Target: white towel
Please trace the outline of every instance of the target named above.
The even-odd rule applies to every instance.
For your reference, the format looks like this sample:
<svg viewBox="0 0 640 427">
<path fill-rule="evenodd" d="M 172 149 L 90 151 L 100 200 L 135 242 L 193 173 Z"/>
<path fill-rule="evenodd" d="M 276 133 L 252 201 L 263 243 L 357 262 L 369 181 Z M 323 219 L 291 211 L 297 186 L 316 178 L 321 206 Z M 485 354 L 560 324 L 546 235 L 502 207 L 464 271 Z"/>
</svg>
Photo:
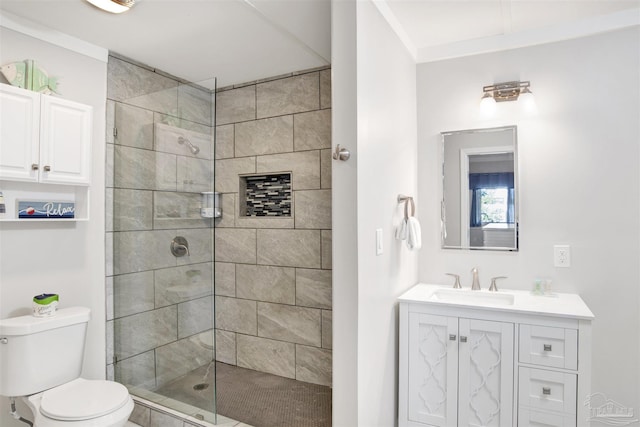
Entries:
<svg viewBox="0 0 640 427">
<path fill-rule="evenodd" d="M 419 250 L 421 247 L 421 228 L 419 222 L 416 217 L 411 216 L 406 221 L 406 228 L 407 234 L 406 241 L 407 247 L 411 250 Z"/>
<path fill-rule="evenodd" d="M 406 240 L 407 238 L 407 219 L 403 218 L 400 225 L 398 226 L 396 230 L 395 237 L 397 240 Z"/>
</svg>

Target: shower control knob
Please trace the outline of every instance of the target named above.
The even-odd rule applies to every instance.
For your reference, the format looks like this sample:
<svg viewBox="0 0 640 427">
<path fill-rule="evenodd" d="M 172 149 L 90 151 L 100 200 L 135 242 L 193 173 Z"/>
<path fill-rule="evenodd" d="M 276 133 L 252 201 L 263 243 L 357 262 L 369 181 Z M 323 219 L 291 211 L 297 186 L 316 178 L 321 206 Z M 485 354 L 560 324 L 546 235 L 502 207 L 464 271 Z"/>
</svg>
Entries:
<svg viewBox="0 0 640 427">
<path fill-rule="evenodd" d="M 4 337 L 2 338 L 0 338 L 0 343 L 3 344 L 8 344 L 8 338 Z"/>
<path fill-rule="evenodd" d="M 350 151 L 344 148 L 341 148 L 339 144 L 336 147 L 332 157 L 335 160 L 347 161 L 350 157 Z"/>
</svg>

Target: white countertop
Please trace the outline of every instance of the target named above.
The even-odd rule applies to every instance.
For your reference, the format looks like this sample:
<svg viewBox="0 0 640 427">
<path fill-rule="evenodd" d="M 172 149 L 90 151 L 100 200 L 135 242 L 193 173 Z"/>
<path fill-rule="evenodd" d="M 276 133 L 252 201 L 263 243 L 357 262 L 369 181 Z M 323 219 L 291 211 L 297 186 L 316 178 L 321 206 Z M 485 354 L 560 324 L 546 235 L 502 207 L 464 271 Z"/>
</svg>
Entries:
<svg viewBox="0 0 640 427">
<path fill-rule="evenodd" d="M 398 298 L 400 302 L 453 306 L 495 310 L 520 313 L 547 315 L 578 319 L 593 319 L 594 315 L 578 294 L 556 293 L 550 296 L 533 295 L 528 291 L 502 289 L 496 292 L 491 292 L 487 290 L 473 291 L 469 289 L 454 289 L 450 286 L 418 283 Z"/>
</svg>

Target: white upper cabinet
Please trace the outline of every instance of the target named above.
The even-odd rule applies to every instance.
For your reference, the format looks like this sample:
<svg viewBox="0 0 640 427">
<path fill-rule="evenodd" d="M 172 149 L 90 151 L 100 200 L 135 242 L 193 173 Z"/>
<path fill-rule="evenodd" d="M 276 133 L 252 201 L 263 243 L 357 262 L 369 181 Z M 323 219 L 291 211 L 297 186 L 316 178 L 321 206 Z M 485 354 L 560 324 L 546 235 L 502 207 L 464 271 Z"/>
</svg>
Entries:
<svg viewBox="0 0 640 427">
<path fill-rule="evenodd" d="M 16 181 L 20 181 L 75 185 L 89 185 L 91 177 L 91 155 L 92 107 L 74 102 L 50 96 L 44 95 L 7 85 L 0 85 L 1 108 L 0 147 L 0 179 Z"/>
</svg>

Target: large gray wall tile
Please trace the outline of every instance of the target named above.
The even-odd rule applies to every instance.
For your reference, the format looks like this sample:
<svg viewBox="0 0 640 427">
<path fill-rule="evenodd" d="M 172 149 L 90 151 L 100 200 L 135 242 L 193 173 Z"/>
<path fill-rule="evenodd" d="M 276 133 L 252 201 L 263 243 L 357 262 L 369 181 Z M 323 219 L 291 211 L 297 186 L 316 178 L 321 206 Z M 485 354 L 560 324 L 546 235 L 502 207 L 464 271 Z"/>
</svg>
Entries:
<svg viewBox="0 0 640 427">
<path fill-rule="evenodd" d="M 170 116 L 161 116 L 163 120 L 168 121 L 170 124 L 162 123 L 156 123 L 154 129 L 154 149 L 157 151 L 182 156 L 208 160 L 213 159 L 212 150 L 213 142 L 212 129 L 205 126 L 195 124 L 191 122 L 180 120 L 172 121 Z M 193 149 L 197 149 L 197 153 L 193 152 L 189 144 L 193 145 Z M 198 130 L 191 130 L 194 128 Z"/>
<path fill-rule="evenodd" d="M 114 306 L 113 283 L 113 276 L 107 276 L 105 279 L 105 283 L 106 293 L 105 297 L 106 319 L 108 321 L 114 319 Z"/>
<path fill-rule="evenodd" d="M 212 294 L 212 264 L 210 262 L 156 270 L 154 271 L 155 286 L 155 303 L 156 307 L 160 307 L 175 304 L 202 297 L 207 296 Z"/>
<path fill-rule="evenodd" d="M 155 307 L 154 300 L 154 280 L 152 271 L 144 271 L 144 272 L 114 276 L 113 281 L 114 317 L 122 317 L 151 310 Z"/>
<path fill-rule="evenodd" d="M 218 295 L 236 297 L 236 265 L 232 263 L 215 262 L 215 294 Z"/>
<path fill-rule="evenodd" d="M 306 269 L 296 269 L 296 305 L 301 306 L 329 309 L 332 307 L 332 274 L 331 270 Z"/>
<path fill-rule="evenodd" d="M 294 217 L 280 217 L 272 216 L 268 217 L 266 216 L 258 217 L 238 216 L 236 223 L 236 227 L 243 228 L 269 228 L 273 229 L 286 228 L 294 228 Z"/>
<path fill-rule="evenodd" d="M 161 190 L 176 191 L 176 156 L 171 154 L 159 153 L 151 151 L 122 146 L 115 146 L 114 171 L 115 171 L 114 180 L 114 186 L 120 188 L 125 188 L 147 190 Z"/>
<path fill-rule="evenodd" d="M 245 158 L 225 159 L 216 161 L 215 172 L 215 191 L 223 193 L 238 193 L 239 189 L 239 175 L 246 174 L 251 174 L 256 172 L 256 157 L 247 157 Z"/>
<path fill-rule="evenodd" d="M 173 341 L 177 340 L 177 310 L 175 305 L 138 314 L 114 320 L 114 332 L 115 354 L 119 360 L 125 358 L 150 350 Z"/>
<path fill-rule="evenodd" d="M 332 188 L 332 153 L 330 149 L 324 149 L 320 151 L 321 168 L 321 188 Z"/>
<path fill-rule="evenodd" d="M 319 73 L 313 73 L 305 74 L 258 84 L 256 89 L 257 107 L 257 118 L 263 118 L 314 110 L 319 108 Z"/>
<path fill-rule="evenodd" d="M 308 382 L 327 386 L 331 386 L 332 382 L 332 355 L 330 350 L 310 347 L 300 345 L 296 345 L 296 379 L 300 381 Z"/>
<path fill-rule="evenodd" d="M 210 330 L 160 347 L 156 349 L 156 369 L 158 386 L 165 384 L 202 366 L 206 366 L 213 361 L 212 335 L 214 331 Z"/>
<path fill-rule="evenodd" d="M 280 230 L 260 229 L 257 232 L 257 264 L 297 267 L 316 268 L 320 268 L 321 261 L 320 254 L 320 230 L 292 230 L 284 229 Z"/>
<path fill-rule="evenodd" d="M 213 221 L 209 218 L 204 218 L 200 216 L 201 200 L 201 195 L 197 193 L 171 192 L 155 192 L 153 200 L 153 229 L 160 229 L 189 228 L 202 228 L 211 227 Z"/>
<path fill-rule="evenodd" d="M 322 252 L 322 263 L 321 268 L 326 269 L 332 269 L 332 230 L 321 230 Z"/>
<path fill-rule="evenodd" d="M 182 257 L 177 258 L 177 265 L 186 265 L 204 262 L 211 262 L 214 260 L 213 251 L 213 234 L 214 230 L 211 228 L 203 228 L 199 229 L 179 229 L 175 231 L 175 235 L 184 237 L 188 241 L 190 254 Z"/>
<path fill-rule="evenodd" d="M 320 156 L 318 150 L 309 151 L 290 153 L 258 156 L 256 165 L 257 173 L 264 173 L 288 171 L 292 171 L 292 187 L 294 190 L 309 189 L 320 189 Z"/>
<path fill-rule="evenodd" d="M 170 253 L 169 246 L 171 241 L 175 235 L 175 232 L 164 230 L 150 231 L 118 232 L 113 233 L 113 262 L 114 274 L 123 274 L 168 267 L 176 266 L 176 258 Z"/>
<path fill-rule="evenodd" d="M 114 173 L 115 153 L 115 149 L 114 144 L 106 144 L 106 151 L 105 184 L 106 188 L 110 188 L 114 187 Z"/>
<path fill-rule="evenodd" d="M 332 349 L 332 311 L 328 310 L 322 310 L 322 348 Z"/>
<path fill-rule="evenodd" d="M 106 120 L 105 127 L 105 142 L 108 144 L 115 144 L 115 138 L 113 129 L 115 128 L 115 116 L 116 102 L 111 100 L 106 100 L 105 122 Z"/>
<path fill-rule="evenodd" d="M 210 296 L 178 304 L 178 338 L 182 339 L 198 333 L 213 329 L 213 298 Z"/>
<path fill-rule="evenodd" d="M 113 232 L 113 227 L 114 199 L 113 197 L 114 193 L 114 189 L 107 187 L 105 189 L 105 232 Z"/>
<path fill-rule="evenodd" d="M 145 406 L 135 403 L 133 411 L 129 419 L 132 422 L 140 426 L 145 427 L 149 425 L 150 421 L 150 413 L 151 411 L 149 407 Z"/>
<path fill-rule="evenodd" d="M 113 190 L 113 223 L 114 231 L 152 230 L 153 226 L 152 214 L 153 210 L 153 195 L 152 191 L 124 189 L 117 188 Z"/>
<path fill-rule="evenodd" d="M 331 78 L 331 69 L 329 69 L 320 71 L 320 108 L 324 109 L 327 108 L 331 108 L 332 101 Z"/>
<path fill-rule="evenodd" d="M 159 99 L 157 94 L 162 94 L 168 90 L 173 90 L 174 94 L 173 101 L 173 111 L 177 106 L 177 87 L 178 83 L 174 80 L 125 61 L 109 56 L 107 75 L 108 79 L 107 86 L 107 98 L 117 101 L 123 101 L 134 105 L 142 101 L 146 104 L 149 100 L 154 106 L 153 100 L 158 101 L 158 104 L 166 106 L 166 102 L 162 96 Z M 164 111 L 159 108 L 154 111 Z M 156 97 L 152 96 L 156 93 Z"/>
<path fill-rule="evenodd" d="M 238 264 L 236 271 L 236 293 L 238 298 L 250 299 L 254 300 L 290 304 L 295 304 L 295 298 L 296 289 L 295 280 L 295 269 L 284 267 L 265 266 Z"/>
<path fill-rule="evenodd" d="M 139 387 L 150 389 L 155 389 L 156 385 L 155 372 L 155 362 L 154 351 L 152 350 L 127 359 L 119 360 L 117 365 L 115 365 L 114 376 L 116 381 L 128 386 Z"/>
<path fill-rule="evenodd" d="M 230 262 L 252 264 L 256 263 L 256 229 L 234 229 L 220 228 L 215 230 L 215 242 L 216 260 L 222 262 Z"/>
<path fill-rule="evenodd" d="M 229 125 L 217 126 L 216 128 L 215 151 L 215 159 L 233 158 L 235 150 L 234 139 L 235 138 L 234 125 L 230 123 Z"/>
<path fill-rule="evenodd" d="M 294 115 L 294 143 L 295 151 L 331 148 L 331 109 L 326 110 L 320 110 L 298 114 Z"/>
<path fill-rule="evenodd" d="M 216 93 L 216 125 L 220 125 L 256 119 L 256 89 L 254 85 L 241 88 Z"/>
<path fill-rule="evenodd" d="M 321 310 L 279 304 L 265 303 L 260 302 L 258 305 L 258 335 L 262 337 L 270 338 L 284 341 L 310 345 L 321 346 Z"/>
<path fill-rule="evenodd" d="M 149 150 L 153 148 L 153 125 L 154 115 L 152 111 L 118 102 L 115 105 L 115 126 L 117 130 L 117 135 L 115 139 L 116 144 L 145 149 Z"/>
<path fill-rule="evenodd" d="M 268 154 L 289 152 L 293 151 L 293 115 L 283 116 L 240 123 L 235 125 L 235 157 L 241 157 Z"/>
<path fill-rule="evenodd" d="M 216 328 L 228 331 L 252 335 L 257 335 L 257 310 L 255 301 L 244 300 L 220 296 L 216 296 L 215 300 L 216 314 L 215 312 Z"/>
<path fill-rule="evenodd" d="M 198 192 L 213 191 L 213 181 L 212 183 L 214 165 L 212 160 L 198 159 L 190 157 L 177 156 L 177 172 L 176 177 L 177 185 L 176 187 L 178 191 L 193 192 Z"/>
<path fill-rule="evenodd" d="M 215 343 L 216 347 L 216 360 L 225 363 L 232 365 L 236 365 L 236 333 L 222 330 L 216 329 L 215 333 L 216 341 Z"/>
<path fill-rule="evenodd" d="M 236 201 L 237 193 L 222 193 L 219 195 L 222 212 L 222 216 L 215 219 L 215 227 L 231 228 L 236 226 L 236 207 L 237 205 Z"/>
<path fill-rule="evenodd" d="M 190 85 L 180 84 L 178 87 L 178 116 L 182 118 L 206 125 L 211 126 L 213 109 L 213 96 L 215 95 L 208 91 Z"/>
<path fill-rule="evenodd" d="M 149 427 L 183 427 L 183 420 L 177 417 L 172 416 L 168 414 L 157 411 L 151 411 L 150 422 Z"/>
<path fill-rule="evenodd" d="M 256 370 L 290 378 L 295 378 L 295 344 L 244 335 L 237 335 L 237 360 L 238 366 Z"/>
<path fill-rule="evenodd" d="M 296 229 L 302 228 L 313 229 L 330 229 L 332 217 L 331 200 L 331 190 L 307 190 L 303 191 L 295 191 L 294 203 L 295 221 L 295 225 Z"/>
</svg>

